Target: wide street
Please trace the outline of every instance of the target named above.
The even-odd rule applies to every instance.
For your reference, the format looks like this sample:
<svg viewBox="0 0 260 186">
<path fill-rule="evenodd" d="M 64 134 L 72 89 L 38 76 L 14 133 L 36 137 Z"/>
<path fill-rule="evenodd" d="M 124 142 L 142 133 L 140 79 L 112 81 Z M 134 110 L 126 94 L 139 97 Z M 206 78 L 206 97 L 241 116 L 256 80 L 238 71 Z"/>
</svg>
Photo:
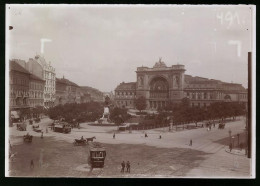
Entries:
<svg viewBox="0 0 260 186">
<path fill-rule="evenodd" d="M 201 128 L 189 130 L 170 131 L 166 128 L 147 130 L 148 138 L 144 138 L 144 131 L 120 132 L 116 132 L 117 127 L 105 126 L 93 126 L 86 124 L 81 124 L 82 129 L 73 129 L 70 134 L 55 133 L 49 129 L 47 134 L 45 129 L 52 120 L 45 118 L 41 121 L 40 126 L 44 132 L 44 139 L 39 138 L 42 135 L 31 130 L 31 125 L 27 125 L 27 131 L 18 131 L 15 126 L 10 128 L 10 139 L 12 146 L 12 150 L 16 155 L 12 162 L 10 162 L 10 176 L 36 176 L 43 177 L 47 176 L 54 177 L 250 177 L 250 160 L 244 155 L 244 151 L 237 153 L 229 153 L 226 151 L 229 140 L 229 135 L 228 131 L 232 130 L 232 136 L 243 132 L 245 128 L 245 121 L 242 117 L 235 121 L 227 123 L 225 129 L 221 130 L 214 128 L 209 132 L 205 128 Z M 87 163 L 87 153 L 88 145 L 84 146 L 73 146 L 73 140 L 82 137 L 80 136 L 89 137 L 95 136 L 97 141 L 102 143 L 106 147 L 107 155 L 104 169 L 96 168 L 91 171 Z M 131 173 L 120 173 L 122 160 L 131 162 Z M 28 132 L 34 136 L 31 144 L 24 143 L 22 137 Z M 38 164 L 41 151 L 43 154 L 43 164 L 40 168 Z M 32 159 L 34 162 L 34 168 L 30 169 L 30 163 Z M 114 132 L 117 134 L 114 140 L 112 136 Z M 192 146 L 188 146 L 191 139 L 193 143 Z M 159 134 L 163 136 L 159 140 Z"/>
</svg>

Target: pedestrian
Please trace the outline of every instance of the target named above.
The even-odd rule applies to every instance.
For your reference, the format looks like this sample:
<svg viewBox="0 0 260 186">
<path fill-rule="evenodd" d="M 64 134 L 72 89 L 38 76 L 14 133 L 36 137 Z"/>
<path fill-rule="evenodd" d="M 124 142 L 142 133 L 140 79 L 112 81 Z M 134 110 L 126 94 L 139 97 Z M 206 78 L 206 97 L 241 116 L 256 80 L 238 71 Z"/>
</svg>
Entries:
<svg viewBox="0 0 260 186">
<path fill-rule="evenodd" d="M 160 140 L 162 138 L 160 133 L 159 138 Z"/>
<path fill-rule="evenodd" d="M 145 137 L 148 137 L 147 133 L 145 133 Z"/>
<path fill-rule="evenodd" d="M 115 139 L 115 132 L 113 135 L 113 139 Z"/>
<path fill-rule="evenodd" d="M 128 169 L 125 171 L 130 173 L 130 163 L 131 162 L 127 161 L 126 168 Z"/>
<path fill-rule="evenodd" d="M 33 169 L 34 167 L 34 161 L 32 159 L 30 163 L 30 168 Z"/>
<path fill-rule="evenodd" d="M 190 141 L 190 146 L 192 146 L 192 138 Z"/>
<path fill-rule="evenodd" d="M 121 172 L 125 173 L 124 172 L 125 164 L 124 160 L 121 164 L 122 168 L 121 167 Z"/>
<path fill-rule="evenodd" d="M 41 131 L 41 138 L 43 138 L 43 131 Z"/>
<path fill-rule="evenodd" d="M 211 130 L 211 124 L 209 127 L 209 130 Z"/>
<path fill-rule="evenodd" d="M 215 123 L 213 123 L 213 127 L 215 128 Z"/>
</svg>

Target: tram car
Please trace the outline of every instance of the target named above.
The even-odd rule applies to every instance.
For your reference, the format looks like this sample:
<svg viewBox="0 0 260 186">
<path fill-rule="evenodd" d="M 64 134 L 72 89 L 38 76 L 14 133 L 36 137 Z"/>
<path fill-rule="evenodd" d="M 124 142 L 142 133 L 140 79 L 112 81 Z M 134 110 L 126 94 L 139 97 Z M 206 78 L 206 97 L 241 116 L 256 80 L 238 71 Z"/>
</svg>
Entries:
<svg viewBox="0 0 260 186">
<path fill-rule="evenodd" d="M 89 145 L 89 154 L 88 161 L 89 161 L 88 163 L 90 164 L 91 168 L 103 168 L 104 166 L 106 154 L 106 150 L 105 149 L 102 145 L 101 143 L 95 142 L 90 142 Z"/>
<path fill-rule="evenodd" d="M 70 133 L 71 132 L 71 128 L 69 124 L 66 122 L 59 122 L 58 124 L 54 124 L 54 132 L 66 133 Z"/>
</svg>

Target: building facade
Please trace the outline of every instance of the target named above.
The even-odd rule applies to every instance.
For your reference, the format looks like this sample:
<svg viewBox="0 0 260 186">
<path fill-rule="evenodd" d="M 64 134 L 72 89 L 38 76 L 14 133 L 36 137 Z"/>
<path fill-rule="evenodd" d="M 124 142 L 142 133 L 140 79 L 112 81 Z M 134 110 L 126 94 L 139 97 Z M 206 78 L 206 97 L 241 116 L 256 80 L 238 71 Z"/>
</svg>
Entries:
<svg viewBox="0 0 260 186">
<path fill-rule="evenodd" d="M 90 101 L 90 95 L 85 92 L 84 91 L 82 88 L 75 83 L 63 77 L 64 78 L 56 78 L 56 87 L 55 102 L 55 106 L 60 104 L 63 105 L 67 103 L 84 103 Z"/>
<path fill-rule="evenodd" d="M 179 64 L 169 67 L 160 59 L 152 68 L 144 67 L 137 67 L 136 76 L 138 82 L 126 83 L 120 83 L 115 90 L 115 99 L 117 106 L 121 107 L 134 108 L 134 99 L 141 96 L 145 97 L 147 102 L 147 109 L 158 109 L 159 107 L 164 108 L 169 102 L 178 103 L 185 97 L 189 98 L 191 106 L 205 107 L 212 103 L 212 102 L 227 101 L 247 102 L 247 90 L 240 84 L 228 83 L 217 80 L 200 77 L 195 77 L 185 74 L 185 66 Z"/>
<path fill-rule="evenodd" d="M 32 74 L 30 74 L 29 92 L 29 103 L 30 107 L 43 106 L 44 106 L 44 93 L 45 81 L 42 79 Z"/>
<path fill-rule="evenodd" d="M 10 80 L 9 84 L 10 86 L 10 93 L 9 97 L 10 103 L 10 110 L 21 110 L 19 109 L 29 108 L 29 89 L 30 73 L 24 68 L 15 61 L 10 60 L 10 70 L 9 74 Z"/>
<path fill-rule="evenodd" d="M 134 105 L 134 100 L 136 97 L 136 82 L 131 82 L 127 83 L 123 82 L 119 84 L 115 90 L 115 94 L 114 96 L 115 104 L 119 107 L 132 108 L 136 107 Z"/>
<path fill-rule="evenodd" d="M 36 55 L 34 59 L 32 58 L 30 58 L 28 62 L 26 64 L 26 68 L 29 72 L 42 79 L 45 81 L 44 90 L 44 95 L 43 93 L 44 99 L 44 105 L 46 108 L 54 106 L 55 97 L 56 85 L 55 80 L 56 82 L 56 77 L 55 68 L 51 66 L 51 62 L 47 63 L 44 57 L 39 55 Z"/>
</svg>

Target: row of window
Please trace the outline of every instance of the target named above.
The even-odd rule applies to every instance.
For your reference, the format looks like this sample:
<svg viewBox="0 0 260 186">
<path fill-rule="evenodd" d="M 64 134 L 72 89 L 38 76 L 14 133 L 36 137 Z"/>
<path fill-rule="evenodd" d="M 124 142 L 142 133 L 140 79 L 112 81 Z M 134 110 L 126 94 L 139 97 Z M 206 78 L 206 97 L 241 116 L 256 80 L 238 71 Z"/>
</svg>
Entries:
<svg viewBox="0 0 260 186">
<path fill-rule="evenodd" d="M 46 80 L 46 85 L 49 86 L 47 85 L 54 86 L 55 86 L 55 81 L 51 80 Z"/>
<path fill-rule="evenodd" d="M 30 91 L 30 98 L 43 98 L 43 93 L 42 92 L 38 92 Z"/>
<path fill-rule="evenodd" d="M 45 87 L 45 91 L 48 92 L 50 91 L 54 92 L 55 90 L 55 88 L 53 87 Z"/>
<path fill-rule="evenodd" d="M 201 93 L 197 93 L 191 92 L 193 93 L 188 92 L 186 93 L 187 97 L 191 97 L 191 99 L 200 99 L 198 100 L 203 99 L 209 99 L 207 98 L 211 99 L 214 99 L 214 94 L 212 93 L 205 93 L 207 92 Z"/>
<path fill-rule="evenodd" d="M 39 90 L 43 90 L 44 85 L 37 83 L 31 82 L 29 87 L 30 89 Z"/>
<path fill-rule="evenodd" d="M 239 95 L 240 97 L 241 98 L 247 99 L 247 94 L 241 94 Z"/>
<path fill-rule="evenodd" d="M 43 100 L 29 100 L 29 102 L 30 106 L 34 107 L 39 105 L 42 106 L 44 102 Z"/>
<path fill-rule="evenodd" d="M 26 106 L 28 102 L 28 99 L 26 98 L 21 98 L 19 97 L 15 99 L 10 99 L 10 106 Z"/>
<path fill-rule="evenodd" d="M 29 97 L 29 92 L 25 90 L 19 90 L 19 91 L 11 89 L 10 94 L 11 97 Z"/>
<path fill-rule="evenodd" d="M 52 72 L 47 72 L 45 71 L 44 75 L 44 79 L 50 79 L 54 80 L 55 78 L 55 74 L 51 73 Z"/>
<path fill-rule="evenodd" d="M 132 101 L 117 101 L 118 106 L 119 105 L 122 105 L 127 106 L 132 105 Z"/>
<path fill-rule="evenodd" d="M 117 95 L 114 97 L 121 98 L 134 98 L 136 96 L 132 95 Z"/>
<path fill-rule="evenodd" d="M 209 88 L 213 88 L 217 86 L 214 84 L 190 84 L 186 86 L 188 87 L 186 88 L 207 88 L 205 87 Z"/>
<path fill-rule="evenodd" d="M 133 92 L 116 92 L 116 95 L 137 95 Z"/>
<path fill-rule="evenodd" d="M 21 85 L 28 86 L 29 80 L 25 79 L 21 78 L 23 79 L 19 78 L 14 77 L 14 79 L 11 75 L 10 80 L 10 81 L 12 84 Z"/>
</svg>

